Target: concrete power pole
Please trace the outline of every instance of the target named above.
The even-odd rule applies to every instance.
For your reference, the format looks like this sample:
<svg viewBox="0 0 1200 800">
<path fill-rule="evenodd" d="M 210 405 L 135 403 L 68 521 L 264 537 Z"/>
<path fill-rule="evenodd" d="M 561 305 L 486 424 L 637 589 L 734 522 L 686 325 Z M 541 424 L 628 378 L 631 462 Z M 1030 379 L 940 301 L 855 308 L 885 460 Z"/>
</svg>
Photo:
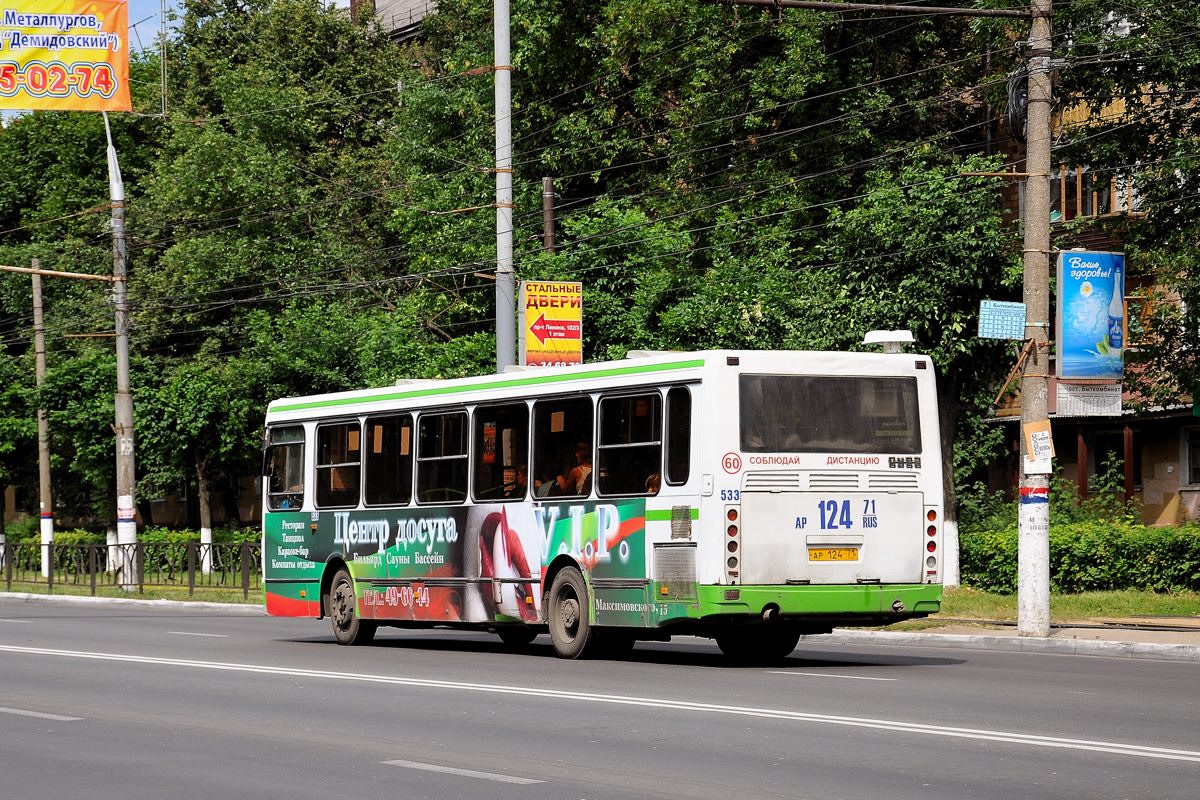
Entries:
<svg viewBox="0 0 1200 800">
<path fill-rule="evenodd" d="M 54 536 L 54 530 L 48 428 L 48 414 L 43 404 L 39 399 L 37 414 L 37 425 L 39 468 L 39 520 L 40 528 L 42 577 L 49 577 L 52 569 L 50 549 Z M 33 272 L 32 279 L 36 384 L 39 392 L 45 382 L 46 372 L 46 357 L 41 274 Z M 40 270 L 40 260 L 34 257 L 31 269 Z"/>
<path fill-rule="evenodd" d="M 113 277 L 116 333 L 116 357 L 115 430 L 116 434 L 117 530 L 118 557 L 115 566 L 120 572 L 122 587 L 127 590 L 136 589 L 137 545 L 135 490 L 134 430 L 133 404 L 129 376 L 129 319 L 126 287 L 127 271 L 125 227 L 125 195 L 116 151 L 113 144 L 106 114 L 104 114 L 112 211 L 113 259 Z"/>
<path fill-rule="evenodd" d="M 494 73 L 496 164 L 496 226 L 497 248 L 496 297 L 496 353 L 497 373 L 516 362 L 516 330 L 515 285 L 513 262 L 513 223 L 511 107 L 510 21 L 509 0 L 494 0 Z"/>
<path fill-rule="evenodd" d="M 555 217 L 554 202 L 555 198 L 552 177 L 542 177 L 543 244 L 544 252 L 550 254 L 556 253 L 555 230 Z"/>
<path fill-rule="evenodd" d="M 1052 97 L 1051 74 L 1051 0 L 1033 0 L 1028 72 L 1027 151 L 1024 221 L 1024 282 L 1023 299 L 1026 306 L 1026 340 L 1035 342 L 1030 357 L 1025 360 L 1021 382 L 1022 419 L 1018 557 L 1018 633 L 1023 636 L 1048 636 L 1050 630 L 1049 583 L 1049 473 L 1030 474 L 1029 431 L 1047 424 L 1049 337 L 1050 180 L 1051 152 L 1050 129 Z"/>
</svg>

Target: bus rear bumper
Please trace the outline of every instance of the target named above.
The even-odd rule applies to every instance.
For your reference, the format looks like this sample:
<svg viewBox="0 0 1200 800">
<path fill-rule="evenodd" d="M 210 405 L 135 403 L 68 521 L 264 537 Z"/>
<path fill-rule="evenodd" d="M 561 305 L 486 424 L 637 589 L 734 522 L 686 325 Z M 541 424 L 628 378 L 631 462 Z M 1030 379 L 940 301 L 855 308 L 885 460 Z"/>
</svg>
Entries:
<svg viewBox="0 0 1200 800">
<path fill-rule="evenodd" d="M 929 615 L 940 610 L 943 588 L 938 584 L 892 584 L 878 585 L 864 584 L 860 585 L 734 586 L 699 586 L 698 593 L 700 620 L 717 621 L 721 618 L 789 622 L 817 627 L 848 626 L 876 626 Z"/>
</svg>

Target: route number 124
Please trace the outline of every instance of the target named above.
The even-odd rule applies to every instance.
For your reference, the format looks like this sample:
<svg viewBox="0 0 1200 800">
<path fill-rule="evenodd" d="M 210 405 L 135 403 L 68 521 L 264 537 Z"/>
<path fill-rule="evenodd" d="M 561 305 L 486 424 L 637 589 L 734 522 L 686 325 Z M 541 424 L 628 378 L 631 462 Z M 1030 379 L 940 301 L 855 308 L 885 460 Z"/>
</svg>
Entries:
<svg viewBox="0 0 1200 800">
<path fill-rule="evenodd" d="M 847 499 L 838 501 L 830 499 L 817 502 L 820 519 L 820 529 L 825 530 L 851 529 L 853 525 L 851 513 L 851 501 Z M 865 499 L 863 513 L 863 519 L 874 519 L 875 513 L 875 499 Z"/>
</svg>

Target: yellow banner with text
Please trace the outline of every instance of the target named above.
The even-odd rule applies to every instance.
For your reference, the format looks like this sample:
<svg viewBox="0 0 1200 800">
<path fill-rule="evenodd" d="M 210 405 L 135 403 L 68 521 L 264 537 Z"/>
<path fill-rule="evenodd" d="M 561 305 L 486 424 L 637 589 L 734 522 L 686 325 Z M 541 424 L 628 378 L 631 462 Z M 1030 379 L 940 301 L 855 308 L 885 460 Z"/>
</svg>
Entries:
<svg viewBox="0 0 1200 800">
<path fill-rule="evenodd" d="M 129 89 L 128 0 L 0 0 L 0 109 L 83 111 L 131 111 L 132 107 Z"/>
</svg>

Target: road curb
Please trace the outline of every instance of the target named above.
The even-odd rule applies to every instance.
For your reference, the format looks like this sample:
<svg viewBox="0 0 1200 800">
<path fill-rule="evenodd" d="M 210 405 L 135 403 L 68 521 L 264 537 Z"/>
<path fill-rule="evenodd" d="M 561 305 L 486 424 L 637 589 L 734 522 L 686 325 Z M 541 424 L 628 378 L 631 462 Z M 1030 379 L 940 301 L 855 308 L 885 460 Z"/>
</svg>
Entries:
<svg viewBox="0 0 1200 800">
<path fill-rule="evenodd" d="M 849 644 L 873 643 L 900 646 L 914 646 L 968 648 L 1027 653 L 1040 653 L 1187 661 L 1200 663 L 1200 646 L 1186 644 L 1122 642 L 1063 638 L 1047 638 L 903 632 L 865 631 L 837 629 L 831 634 L 803 637 L 803 641 Z"/>
<path fill-rule="evenodd" d="M 261 605 L 194 601 L 180 601 L 161 599 L 116 598 L 73 595 L 51 595 L 32 593 L 0 592 L 0 600 L 15 600 L 27 603 L 97 605 L 111 605 L 145 607 L 172 610 L 192 610 L 221 611 L 263 616 L 265 612 Z"/>
</svg>

